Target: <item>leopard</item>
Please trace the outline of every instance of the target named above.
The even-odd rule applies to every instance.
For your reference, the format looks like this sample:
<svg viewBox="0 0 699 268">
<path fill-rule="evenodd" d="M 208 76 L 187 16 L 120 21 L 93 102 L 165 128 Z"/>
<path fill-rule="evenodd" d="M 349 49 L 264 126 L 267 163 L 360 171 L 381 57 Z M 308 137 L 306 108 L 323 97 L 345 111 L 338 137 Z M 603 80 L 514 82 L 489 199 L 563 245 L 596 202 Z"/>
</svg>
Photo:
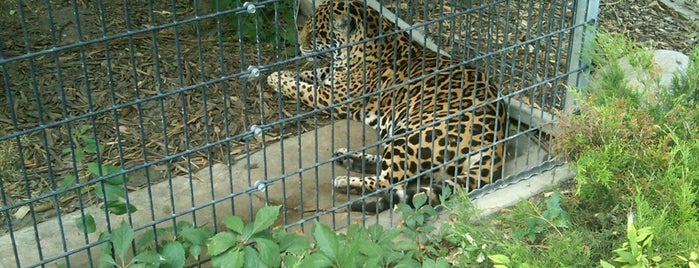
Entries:
<svg viewBox="0 0 699 268">
<path fill-rule="evenodd" d="M 267 84 L 283 96 L 295 100 L 312 109 L 328 113 L 337 118 L 355 120 L 375 129 L 381 142 L 382 153 L 372 154 L 340 147 L 333 152 L 333 161 L 363 176 L 338 176 L 333 179 L 333 188 L 343 191 L 353 191 L 379 196 L 373 201 L 360 200 L 349 204 L 350 210 L 379 213 L 401 203 L 411 206 L 418 195 L 425 195 L 432 206 L 440 204 L 447 187 L 451 190 L 471 191 L 492 183 L 501 178 L 504 159 L 504 140 L 506 132 L 506 105 L 497 87 L 490 83 L 484 71 L 479 69 L 472 63 L 465 63 L 429 49 L 412 39 L 410 33 L 402 31 L 375 9 L 358 0 L 329 0 L 320 4 L 298 34 L 299 51 L 308 61 L 324 60 L 328 65 L 295 71 L 282 70 L 270 73 L 267 77 Z M 431 182 L 412 187 L 405 186 L 410 182 L 429 178 Z"/>
</svg>

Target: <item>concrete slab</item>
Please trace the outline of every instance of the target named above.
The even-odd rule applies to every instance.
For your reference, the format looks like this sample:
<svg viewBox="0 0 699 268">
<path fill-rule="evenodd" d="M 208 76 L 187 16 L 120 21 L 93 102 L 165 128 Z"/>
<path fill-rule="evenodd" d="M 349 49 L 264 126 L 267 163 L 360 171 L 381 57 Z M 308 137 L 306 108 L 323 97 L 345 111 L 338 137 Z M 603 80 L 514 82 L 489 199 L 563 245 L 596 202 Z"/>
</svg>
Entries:
<svg viewBox="0 0 699 268">
<path fill-rule="evenodd" d="M 197 225 L 213 226 L 227 216 L 235 214 L 249 221 L 258 209 L 266 205 L 283 205 L 283 217 L 276 223 L 280 225 L 296 224 L 290 230 L 308 232 L 312 226 L 315 218 L 340 230 L 351 223 L 364 223 L 380 222 L 388 226 L 395 225 L 400 217 L 388 211 L 377 216 L 365 216 L 360 213 L 350 213 L 345 211 L 329 212 L 330 208 L 357 197 L 333 192 L 331 179 L 348 171 L 328 161 L 335 147 L 348 147 L 354 150 L 376 142 L 375 131 L 353 121 L 338 121 L 332 126 L 328 126 L 269 145 L 230 166 L 217 164 L 198 172 L 192 176 L 181 176 L 129 194 L 129 200 L 140 209 L 129 218 L 134 226 L 143 226 L 177 214 L 177 220 L 196 221 Z M 81 230 L 77 229 L 74 222 L 82 216 L 77 211 L 62 217 L 39 224 L 37 229 L 28 228 L 0 238 L 0 267 L 15 267 L 16 262 L 13 244 L 20 247 L 16 252 L 21 266 L 26 266 L 40 261 L 39 248 L 44 258 L 61 254 L 67 251 L 79 251 L 85 247 L 86 241 L 93 243 L 98 240 L 96 235 L 83 235 Z M 508 160 L 505 174 L 512 174 L 526 169 L 546 157 L 545 153 L 534 140 L 523 135 L 508 144 Z M 524 190 L 513 192 L 502 189 L 496 197 L 479 199 L 495 202 L 484 207 L 496 207 L 511 204 L 517 200 L 531 195 Z M 89 207 L 85 211 L 93 215 L 98 226 L 97 233 L 107 230 L 107 218 L 99 207 Z M 71 256 L 71 266 L 82 267 L 90 257 L 85 250 Z M 113 227 L 126 217 L 108 216 Z M 264 181 L 264 191 L 257 191 L 256 181 Z M 92 249 L 90 253 L 95 262 L 99 255 L 97 249 Z M 171 226 L 174 221 L 167 221 L 156 225 L 160 227 Z M 509 203 L 502 203 L 508 198 L 517 198 Z M 302 218 L 311 218 L 307 224 Z M 550 179 L 542 184 L 549 185 Z"/>
<path fill-rule="evenodd" d="M 625 75 L 626 84 L 632 89 L 644 96 L 646 103 L 657 103 L 657 93 L 670 87 L 672 83 L 673 76 L 684 73 L 689 65 L 689 57 L 681 52 L 660 49 L 653 51 L 652 67 L 651 70 L 642 70 L 638 68 L 634 68 L 627 57 L 619 58 L 619 65 Z M 601 74 L 597 72 L 591 77 L 596 78 Z"/>
</svg>

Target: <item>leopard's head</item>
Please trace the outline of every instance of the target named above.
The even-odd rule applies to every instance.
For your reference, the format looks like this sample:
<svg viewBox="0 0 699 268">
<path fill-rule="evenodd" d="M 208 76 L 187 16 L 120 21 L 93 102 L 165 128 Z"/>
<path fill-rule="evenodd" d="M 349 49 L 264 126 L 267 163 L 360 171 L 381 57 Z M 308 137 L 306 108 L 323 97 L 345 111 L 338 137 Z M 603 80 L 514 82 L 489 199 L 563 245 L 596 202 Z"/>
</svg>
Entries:
<svg viewBox="0 0 699 268">
<path fill-rule="evenodd" d="M 299 46 L 303 55 L 318 53 L 314 55 L 317 58 L 328 58 L 331 56 L 337 61 L 342 61 L 348 59 L 349 53 L 352 53 L 354 47 L 361 47 L 361 45 L 353 47 L 349 49 L 339 49 L 329 52 L 326 50 L 357 44 L 363 40 L 379 35 L 378 26 L 382 17 L 377 11 L 370 7 L 365 7 L 364 1 L 331 0 L 327 0 L 317 7 L 314 16 L 308 20 L 299 35 Z M 309 56 L 308 60 L 313 60 Z"/>
</svg>

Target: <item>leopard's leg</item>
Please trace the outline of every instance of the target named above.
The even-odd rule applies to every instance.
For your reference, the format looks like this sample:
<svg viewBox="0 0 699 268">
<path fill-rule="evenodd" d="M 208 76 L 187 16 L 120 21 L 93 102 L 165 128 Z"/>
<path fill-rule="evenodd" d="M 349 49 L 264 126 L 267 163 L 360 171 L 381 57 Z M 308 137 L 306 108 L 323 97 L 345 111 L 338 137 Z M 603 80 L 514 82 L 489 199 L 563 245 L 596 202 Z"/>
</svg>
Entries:
<svg viewBox="0 0 699 268">
<path fill-rule="evenodd" d="M 304 81 L 292 71 L 278 71 L 270 74 L 267 78 L 267 83 L 275 90 L 281 93 L 286 97 L 297 100 L 309 107 L 320 109 L 332 106 L 330 100 L 337 102 L 346 100 L 346 93 L 342 90 L 335 88 L 335 90 L 323 84 L 314 85 L 313 82 Z M 336 114 L 346 114 L 346 107 L 342 105 L 334 107 Z M 308 75 L 313 72 L 307 71 L 303 75 Z M 337 85 L 343 85 L 340 81 Z"/>
<path fill-rule="evenodd" d="M 378 165 L 381 159 L 380 155 L 368 154 L 364 153 L 360 151 L 348 155 L 348 148 L 338 148 L 333 152 L 333 157 L 342 157 L 335 160 L 335 162 L 345 167 L 349 170 L 355 172 L 367 174 L 378 174 L 377 163 Z"/>
<path fill-rule="evenodd" d="M 400 202 L 405 202 L 415 194 L 414 190 L 404 189 L 403 185 L 392 185 L 402 181 L 406 178 L 412 178 L 418 174 L 418 168 L 409 164 L 405 157 L 411 158 L 410 155 L 406 155 L 406 143 L 411 136 L 403 137 L 397 138 L 386 144 L 383 155 L 377 160 L 380 165 L 381 171 L 376 175 L 360 177 L 354 176 L 340 176 L 336 177 L 333 183 L 334 187 L 339 190 L 353 190 L 361 192 L 373 192 L 381 189 L 392 188 L 387 192 L 379 195 L 378 200 L 370 202 L 358 201 L 351 205 L 350 209 L 353 211 L 381 212 Z M 407 167 L 402 165 L 408 163 Z M 415 135 L 420 135 L 420 133 L 416 133 Z"/>
<path fill-rule="evenodd" d="M 408 178 L 420 179 L 419 188 L 415 189 L 402 189 L 395 188 L 383 195 L 375 202 L 357 202 L 351 207 L 352 211 L 363 208 L 377 209 L 377 212 L 389 209 L 388 204 L 396 204 L 401 201 L 413 207 L 413 199 L 419 195 L 425 194 L 430 205 L 439 205 L 445 185 L 454 190 L 465 186 L 469 191 L 484 186 L 492 181 L 493 171 L 493 160 L 497 160 L 497 151 L 502 145 L 497 145 L 491 148 L 479 149 L 472 153 L 468 150 L 472 144 L 482 144 L 481 139 L 490 135 L 475 135 L 472 142 L 465 142 L 459 146 L 440 147 L 439 144 L 451 144 L 446 134 L 448 127 L 446 122 L 429 129 L 409 134 L 408 136 L 395 139 L 386 145 L 381 160 L 381 173 L 377 176 L 353 177 L 343 176 L 337 177 L 333 183 L 336 188 L 355 189 L 370 192 L 389 187 Z M 430 172 L 423 172 L 444 164 L 440 169 L 439 174 L 444 174 L 451 178 L 443 181 L 434 181 L 424 180 L 416 177 L 430 177 Z"/>
</svg>

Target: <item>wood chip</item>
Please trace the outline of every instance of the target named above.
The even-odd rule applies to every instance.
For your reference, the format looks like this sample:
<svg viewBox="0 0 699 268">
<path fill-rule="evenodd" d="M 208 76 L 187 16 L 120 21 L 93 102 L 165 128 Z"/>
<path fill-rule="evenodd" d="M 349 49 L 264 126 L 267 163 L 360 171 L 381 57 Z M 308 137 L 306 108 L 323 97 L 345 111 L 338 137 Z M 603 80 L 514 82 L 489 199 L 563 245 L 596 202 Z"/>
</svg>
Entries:
<svg viewBox="0 0 699 268">
<path fill-rule="evenodd" d="M 25 217 L 31 210 L 29 206 L 28 205 L 24 205 L 26 206 L 19 207 L 17 211 L 13 214 L 13 217 L 16 219 L 21 219 Z"/>
</svg>

